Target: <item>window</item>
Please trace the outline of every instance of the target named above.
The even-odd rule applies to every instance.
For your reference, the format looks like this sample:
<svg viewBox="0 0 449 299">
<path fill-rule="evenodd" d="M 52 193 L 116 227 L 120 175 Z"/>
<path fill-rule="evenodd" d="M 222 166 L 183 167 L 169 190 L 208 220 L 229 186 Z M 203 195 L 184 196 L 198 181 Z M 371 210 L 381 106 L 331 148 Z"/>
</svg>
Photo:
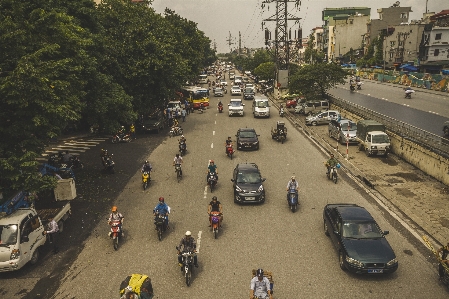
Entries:
<svg viewBox="0 0 449 299">
<path fill-rule="evenodd" d="M 439 54 L 439 49 L 435 49 L 434 52 L 434 56 L 438 56 Z"/>
<path fill-rule="evenodd" d="M 401 13 L 400 16 L 401 19 L 406 19 L 407 17 L 407 13 Z"/>
<path fill-rule="evenodd" d="M 395 46 L 395 41 L 390 41 L 390 46 L 393 47 Z"/>
<path fill-rule="evenodd" d="M 394 54 L 394 53 L 395 52 L 391 51 L 390 50 L 389 55 L 390 60 L 393 58 Z"/>
<path fill-rule="evenodd" d="M 442 33 L 437 33 L 435 36 L 435 40 L 441 40 L 442 37 Z"/>
<path fill-rule="evenodd" d="M 398 46 L 403 46 L 404 45 L 404 41 L 399 41 Z"/>
</svg>

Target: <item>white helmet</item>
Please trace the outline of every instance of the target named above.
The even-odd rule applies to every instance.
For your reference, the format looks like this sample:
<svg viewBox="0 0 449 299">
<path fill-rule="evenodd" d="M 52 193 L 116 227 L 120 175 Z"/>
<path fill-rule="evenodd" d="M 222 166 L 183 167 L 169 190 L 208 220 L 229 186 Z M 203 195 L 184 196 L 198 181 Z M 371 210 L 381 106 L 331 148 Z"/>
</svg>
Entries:
<svg viewBox="0 0 449 299">
<path fill-rule="evenodd" d="M 187 236 L 191 236 L 191 232 L 189 231 L 188 231 L 184 234 Z"/>
<path fill-rule="evenodd" d="M 184 138 L 184 135 L 181 135 L 181 138 Z"/>
</svg>

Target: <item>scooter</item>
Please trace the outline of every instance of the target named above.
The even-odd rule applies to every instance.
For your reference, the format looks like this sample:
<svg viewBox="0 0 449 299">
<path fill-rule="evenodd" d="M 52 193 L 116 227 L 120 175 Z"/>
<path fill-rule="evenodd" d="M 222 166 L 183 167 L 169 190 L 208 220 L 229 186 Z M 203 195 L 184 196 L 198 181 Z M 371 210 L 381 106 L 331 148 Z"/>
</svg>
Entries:
<svg viewBox="0 0 449 299">
<path fill-rule="evenodd" d="M 219 113 L 222 113 L 223 111 L 223 106 L 221 105 L 219 105 L 218 108 Z"/>
<path fill-rule="evenodd" d="M 328 178 L 329 179 L 333 181 L 336 185 L 338 179 L 337 170 L 339 167 L 340 169 L 340 165 L 339 163 L 335 166 L 329 167 L 329 170 L 327 174 Z"/>
<path fill-rule="evenodd" d="M 279 114 L 282 118 L 284 115 L 284 108 L 280 108 Z"/>
<path fill-rule="evenodd" d="M 105 157 L 103 157 L 103 165 L 105 170 L 110 173 L 115 173 L 115 168 L 114 170 L 115 164 L 115 163 L 112 159 L 112 155 L 114 154 L 112 154 Z"/>
<path fill-rule="evenodd" d="M 171 127 L 169 132 L 169 136 L 172 137 L 180 135 L 184 134 L 183 133 L 183 129 L 179 126 L 175 127 Z"/>
<path fill-rule="evenodd" d="M 217 238 L 220 225 L 220 219 L 222 214 L 221 213 L 216 211 L 213 211 L 209 214 L 210 218 L 211 226 L 213 234 L 215 239 Z"/>
<path fill-rule="evenodd" d="M 159 241 L 163 240 L 162 239 L 162 233 L 166 231 L 166 216 L 161 214 L 157 213 L 155 223 Z"/>
<path fill-rule="evenodd" d="M 208 175 L 208 182 L 207 180 L 209 187 L 210 185 L 210 190 L 212 194 L 213 190 L 216 186 L 217 182 L 216 178 L 215 173 L 213 173 L 209 172 Z"/>
<path fill-rule="evenodd" d="M 299 203 L 298 200 L 298 193 L 296 189 L 290 189 L 288 193 L 288 203 L 291 211 L 294 213 L 297 209 Z"/>
<path fill-rule="evenodd" d="M 411 99 L 411 94 L 415 92 L 414 90 L 410 89 L 405 89 L 405 98 Z"/>
<path fill-rule="evenodd" d="M 184 141 L 180 141 L 179 148 L 180 156 L 182 156 L 180 157 L 185 156 L 186 152 L 186 143 Z"/>
<path fill-rule="evenodd" d="M 227 156 L 230 157 L 231 161 L 232 160 L 234 151 L 232 145 L 228 146 L 227 145 L 226 150 Z"/>
<path fill-rule="evenodd" d="M 124 134 L 126 135 L 121 136 L 118 134 L 117 134 L 112 137 L 112 143 L 125 142 L 130 142 L 131 140 L 131 138 L 129 134 Z"/>
<path fill-rule="evenodd" d="M 111 221 L 110 226 L 111 226 L 111 230 L 109 233 L 109 237 L 112 238 L 114 250 L 118 250 L 119 238 L 123 236 L 122 232 L 120 229 L 120 227 L 121 221 L 117 220 L 113 221 Z"/>
<path fill-rule="evenodd" d="M 361 90 L 361 87 L 363 83 L 361 82 L 357 82 L 357 90 Z"/>
<path fill-rule="evenodd" d="M 150 181 L 150 176 L 149 172 L 143 172 L 142 175 L 142 182 L 143 188 L 145 191 L 148 186 Z"/>
</svg>

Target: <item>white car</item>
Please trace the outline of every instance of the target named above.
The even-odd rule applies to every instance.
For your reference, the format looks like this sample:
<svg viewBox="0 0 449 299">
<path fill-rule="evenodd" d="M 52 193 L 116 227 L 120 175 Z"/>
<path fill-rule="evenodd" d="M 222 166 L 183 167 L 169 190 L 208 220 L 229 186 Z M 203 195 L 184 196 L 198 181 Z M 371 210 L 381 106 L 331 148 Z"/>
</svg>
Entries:
<svg viewBox="0 0 449 299">
<path fill-rule="evenodd" d="M 221 80 L 220 83 L 221 86 L 227 86 L 228 84 L 226 80 Z"/>
<path fill-rule="evenodd" d="M 243 104 L 241 99 L 231 99 L 230 104 L 228 104 L 228 110 L 229 108 L 228 115 L 231 116 L 235 115 L 244 116 L 244 108 L 245 104 L 244 103 Z"/>
<path fill-rule="evenodd" d="M 254 84 L 248 83 L 246 84 L 245 85 L 245 89 L 248 88 L 250 88 L 254 90 L 255 88 Z"/>
<path fill-rule="evenodd" d="M 232 96 L 237 95 L 241 95 L 242 93 L 240 86 L 234 85 L 236 86 L 232 86 L 231 90 L 231 94 Z"/>
</svg>

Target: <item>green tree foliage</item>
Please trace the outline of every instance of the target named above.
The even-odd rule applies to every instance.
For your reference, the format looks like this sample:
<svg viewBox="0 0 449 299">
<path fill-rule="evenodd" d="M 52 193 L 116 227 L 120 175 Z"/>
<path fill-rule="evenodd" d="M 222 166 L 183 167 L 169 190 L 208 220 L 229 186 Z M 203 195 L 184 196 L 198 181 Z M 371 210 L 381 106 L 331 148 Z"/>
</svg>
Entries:
<svg viewBox="0 0 449 299">
<path fill-rule="evenodd" d="M 308 40 L 307 47 L 304 52 L 304 62 L 307 63 L 311 64 L 320 63 L 324 62 L 325 54 L 321 51 L 317 49 L 314 49 L 315 43 L 314 39 L 315 40 L 313 35 L 311 33 Z"/>
<path fill-rule="evenodd" d="M 258 76 L 259 80 L 274 80 L 275 78 L 275 72 L 276 70 L 274 62 L 266 62 L 261 64 L 253 71 L 254 75 Z"/>
<path fill-rule="evenodd" d="M 338 65 L 325 63 L 318 63 L 313 65 L 304 65 L 297 70 L 290 78 L 289 89 L 290 93 L 300 93 L 309 99 L 315 99 L 324 96 L 327 90 L 333 87 L 337 84 L 343 84 L 346 77 L 349 74 Z"/>
</svg>

